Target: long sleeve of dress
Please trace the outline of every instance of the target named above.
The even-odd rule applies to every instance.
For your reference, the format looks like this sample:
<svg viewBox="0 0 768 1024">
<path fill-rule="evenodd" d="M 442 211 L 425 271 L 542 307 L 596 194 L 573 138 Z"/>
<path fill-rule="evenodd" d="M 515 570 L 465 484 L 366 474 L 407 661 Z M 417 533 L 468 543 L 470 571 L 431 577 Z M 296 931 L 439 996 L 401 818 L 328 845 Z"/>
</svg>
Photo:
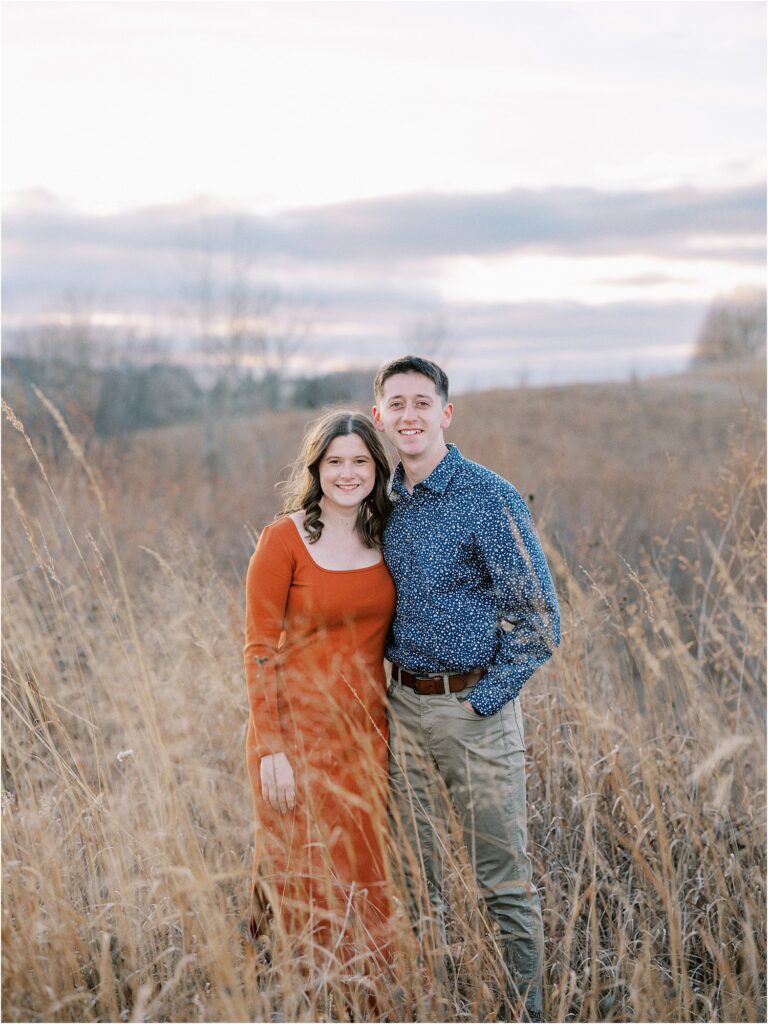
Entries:
<svg viewBox="0 0 768 1024">
<path fill-rule="evenodd" d="M 280 658 L 278 650 L 285 617 L 288 595 L 294 572 L 294 558 L 277 531 L 267 526 L 262 532 L 248 568 L 246 584 L 246 606 L 244 658 L 247 690 L 250 710 L 254 725 L 258 753 L 261 757 L 285 750 L 278 713 L 278 695 Z"/>
</svg>

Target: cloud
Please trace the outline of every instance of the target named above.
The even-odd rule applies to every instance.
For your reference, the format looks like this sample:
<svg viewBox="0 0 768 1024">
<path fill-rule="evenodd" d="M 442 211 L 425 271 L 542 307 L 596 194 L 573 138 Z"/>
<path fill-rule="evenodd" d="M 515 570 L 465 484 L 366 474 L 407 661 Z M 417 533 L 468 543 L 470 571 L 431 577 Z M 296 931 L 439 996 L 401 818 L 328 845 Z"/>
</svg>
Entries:
<svg viewBox="0 0 768 1024">
<path fill-rule="evenodd" d="M 458 304 L 451 307 L 444 346 L 435 356 L 447 368 L 454 387 L 459 390 L 514 385 L 524 379 L 533 384 L 624 378 L 631 374 L 673 373 L 683 369 L 690 357 L 693 339 L 706 311 L 706 304 L 693 302 L 619 302 L 597 307 L 571 302 Z M 330 344 L 320 323 L 308 346 L 308 360 L 315 367 L 332 358 L 337 366 L 374 365 L 402 354 L 413 345 L 391 326 L 391 315 L 371 318 L 367 332 L 357 333 L 354 321 L 342 325 Z"/>
<path fill-rule="evenodd" d="M 96 263 L 122 261 L 130 277 L 137 257 L 150 269 L 161 259 L 175 258 L 177 264 L 192 253 L 238 253 L 244 257 L 318 267 L 426 262 L 463 255 L 490 256 L 535 253 L 573 256 L 646 255 L 667 259 L 682 258 L 761 262 L 764 256 L 766 197 L 762 184 L 722 190 L 703 191 L 691 188 L 614 192 L 574 188 L 518 189 L 486 194 L 412 194 L 300 209 L 269 217 L 225 208 L 211 201 L 201 200 L 104 216 L 80 213 L 46 198 L 35 203 L 12 205 L 3 219 L 6 263 L 11 291 L 26 277 L 25 267 L 33 265 L 45 276 L 61 279 L 63 267 L 90 274 Z"/>
<path fill-rule="evenodd" d="M 274 217 L 258 216 L 202 200 L 102 216 L 75 211 L 48 194 L 29 195 L 11 207 L 3 220 L 5 324 L 60 307 L 63 294 L 92 295 L 99 305 L 118 314 L 139 311 L 158 326 L 164 316 L 167 331 L 180 344 L 189 342 L 206 267 L 219 274 L 218 288 L 226 288 L 232 267 L 248 275 L 250 283 L 276 282 L 301 302 L 312 329 L 308 346 L 313 366 L 359 365 L 400 353 L 407 323 L 437 312 L 446 319 L 449 346 L 459 379 L 486 387 L 498 378 L 512 384 L 522 372 L 534 380 L 587 379 L 681 368 L 707 306 L 706 290 L 686 285 L 696 274 L 696 255 L 722 285 L 722 266 L 747 260 L 753 277 L 764 264 L 765 192 L 760 186 L 706 192 L 689 189 L 611 193 L 585 189 L 514 190 L 486 195 L 406 195 L 289 211 Z M 543 301 L 508 301 L 519 267 L 500 268 L 498 294 L 503 302 L 479 301 L 490 296 L 457 294 L 444 274 L 468 253 L 484 272 L 501 257 L 555 257 Z M 600 300 L 588 305 L 577 281 L 564 291 L 563 271 L 584 266 L 593 256 Z M 639 253 L 643 258 L 635 266 L 628 256 Z"/>
<path fill-rule="evenodd" d="M 294 251 L 316 258 L 355 259 L 385 255 L 392 258 L 431 258 L 461 255 L 507 254 L 530 250 L 560 254 L 647 253 L 667 257 L 681 251 L 693 237 L 764 235 L 766 202 L 764 187 L 756 186 L 720 191 L 703 192 L 690 188 L 640 192 L 610 193 L 587 189 L 557 188 L 539 191 L 520 189 L 485 195 L 414 195 L 351 203 L 292 213 L 286 238 L 294 243 Z"/>
</svg>

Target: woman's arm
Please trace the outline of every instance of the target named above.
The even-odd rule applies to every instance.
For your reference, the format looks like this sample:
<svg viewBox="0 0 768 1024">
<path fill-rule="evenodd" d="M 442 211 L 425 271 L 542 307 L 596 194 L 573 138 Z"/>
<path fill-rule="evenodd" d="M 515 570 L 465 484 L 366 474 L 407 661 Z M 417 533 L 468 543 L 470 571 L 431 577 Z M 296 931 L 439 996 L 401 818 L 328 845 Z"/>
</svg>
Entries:
<svg viewBox="0 0 768 1024">
<path fill-rule="evenodd" d="M 262 794 L 272 807 L 283 812 L 293 806 L 295 791 L 292 768 L 284 751 L 285 745 L 278 714 L 278 648 L 284 622 L 288 596 L 295 566 L 293 556 L 273 526 L 263 530 L 249 565 L 246 583 L 246 610 L 244 659 L 249 706 L 255 729 L 257 750 L 261 760 Z"/>
</svg>

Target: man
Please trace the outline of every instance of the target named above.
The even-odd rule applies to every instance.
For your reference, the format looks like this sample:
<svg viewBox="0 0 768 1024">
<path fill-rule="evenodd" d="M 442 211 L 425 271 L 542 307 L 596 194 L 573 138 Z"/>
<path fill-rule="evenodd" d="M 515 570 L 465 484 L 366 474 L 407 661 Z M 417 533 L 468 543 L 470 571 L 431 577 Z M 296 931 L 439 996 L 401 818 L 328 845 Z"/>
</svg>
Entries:
<svg viewBox="0 0 768 1024">
<path fill-rule="evenodd" d="M 542 1020 L 543 937 L 541 911 L 527 852 L 523 726 L 518 694 L 535 669 L 549 658 L 560 639 L 559 611 L 551 577 L 526 504 L 512 485 L 490 470 L 467 460 L 443 438 L 453 414 L 446 374 L 433 362 L 408 355 L 382 367 L 375 380 L 374 420 L 402 458 L 392 480 L 393 511 L 384 534 L 384 555 L 397 588 L 397 608 L 385 651 L 393 666 L 390 690 L 390 776 L 395 814 L 406 829 L 430 891 L 431 907 L 443 938 L 440 851 L 431 821 L 435 815 L 435 772 L 440 777 L 462 824 L 464 841 L 486 905 L 498 928 L 510 982 L 510 1000 L 519 992 L 530 1020 Z M 403 867 L 411 896 L 411 913 L 417 917 L 415 874 L 406 855 Z"/>
</svg>

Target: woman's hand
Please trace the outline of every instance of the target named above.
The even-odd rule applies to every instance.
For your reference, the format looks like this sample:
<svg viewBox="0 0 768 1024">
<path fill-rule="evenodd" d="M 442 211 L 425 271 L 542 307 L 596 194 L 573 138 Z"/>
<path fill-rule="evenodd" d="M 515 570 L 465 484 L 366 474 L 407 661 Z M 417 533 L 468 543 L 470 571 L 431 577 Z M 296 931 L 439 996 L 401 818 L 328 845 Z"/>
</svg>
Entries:
<svg viewBox="0 0 768 1024">
<path fill-rule="evenodd" d="M 262 795 L 265 800 L 273 809 L 282 813 L 286 813 L 295 807 L 295 783 L 293 770 L 284 752 L 280 752 L 262 757 L 260 764 L 260 772 Z"/>
</svg>

